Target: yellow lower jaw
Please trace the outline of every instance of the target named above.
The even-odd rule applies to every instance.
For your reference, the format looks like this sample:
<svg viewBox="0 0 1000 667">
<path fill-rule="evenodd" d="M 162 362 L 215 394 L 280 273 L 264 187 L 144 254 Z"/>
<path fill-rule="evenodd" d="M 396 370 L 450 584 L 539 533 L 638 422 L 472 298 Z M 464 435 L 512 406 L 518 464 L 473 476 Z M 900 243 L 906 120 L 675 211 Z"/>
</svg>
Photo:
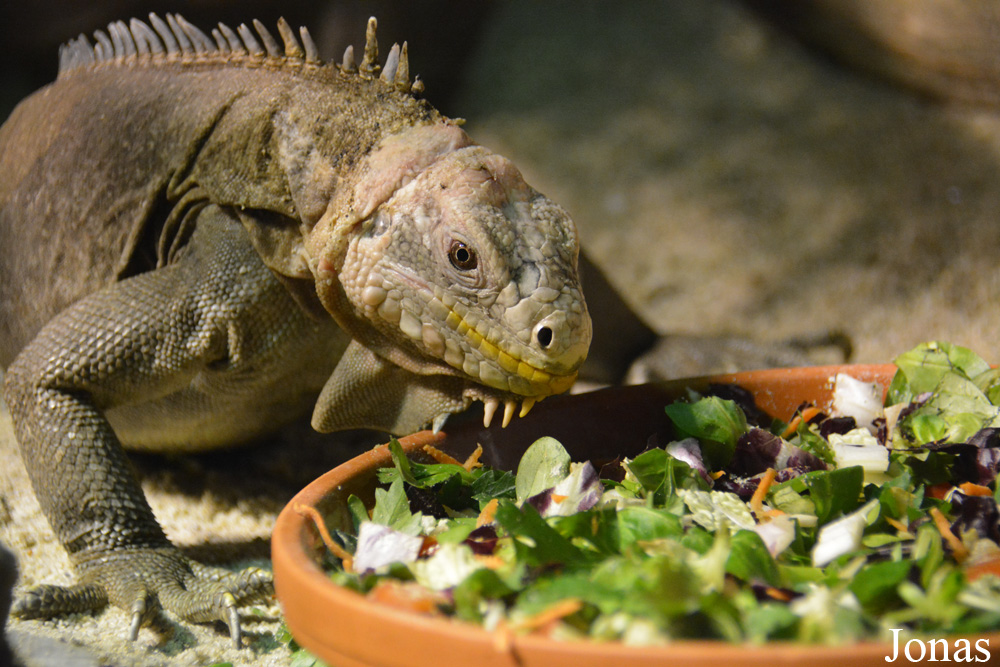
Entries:
<svg viewBox="0 0 1000 667">
<path fill-rule="evenodd" d="M 478 349 L 485 357 L 496 362 L 506 372 L 515 374 L 535 386 L 543 386 L 549 389 L 553 395 L 567 391 L 575 381 L 577 376 L 575 372 L 568 375 L 558 376 L 536 368 L 510 355 L 489 341 L 475 329 L 471 327 L 455 311 L 450 310 L 446 319 L 447 324 L 453 329 L 470 340 L 474 348 Z"/>
</svg>

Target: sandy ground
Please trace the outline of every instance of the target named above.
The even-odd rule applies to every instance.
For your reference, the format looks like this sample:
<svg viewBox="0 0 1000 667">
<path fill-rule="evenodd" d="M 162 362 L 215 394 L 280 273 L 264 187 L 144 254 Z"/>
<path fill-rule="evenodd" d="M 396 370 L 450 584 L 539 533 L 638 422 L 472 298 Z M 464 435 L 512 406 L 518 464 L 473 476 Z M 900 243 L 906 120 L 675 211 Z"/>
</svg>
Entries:
<svg viewBox="0 0 1000 667">
<path fill-rule="evenodd" d="M 499 5 L 453 105 L 475 138 L 514 159 L 535 186 L 566 206 L 578 222 L 583 243 L 633 307 L 661 332 L 736 333 L 770 341 L 835 329 L 853 337 L 856 361 L 884 362 L 922 340 L 945 339 L 972 347 L 995 362 L 1000 310 L 993 306 L 1000 289 L 1000 235 L 1000 116 L 989 111 L 932 104 L 832 65 L 728 2 L 533 3 L 525 1 Z M 200 558 L 228 562 L 233 558 L 266 558 L 270 524 L 294 490 L 360 446 L 340 440 L 297 448 L 298 433 L 278 444 L 190 459 L 139 459 L 146 492 L 169 535 Z M 277 608 L 248 623 L 250 649 L 234 653 L 220 627 L 144 629 L 135 645 L 123 641 L 128 619 L 118 610 L 48 622 L 10 623 L 15 642 L 42 636 L 89 648 L 77 664 L 144 665 L 280 665 L 289 662 L 289 651 L 276 640 Z M 5 410 L 0 421 L 0 538 L 21 557 L 22 584 L 70 582 L 66 558 L 54 540 L 29 490 Z"/>
</svg>

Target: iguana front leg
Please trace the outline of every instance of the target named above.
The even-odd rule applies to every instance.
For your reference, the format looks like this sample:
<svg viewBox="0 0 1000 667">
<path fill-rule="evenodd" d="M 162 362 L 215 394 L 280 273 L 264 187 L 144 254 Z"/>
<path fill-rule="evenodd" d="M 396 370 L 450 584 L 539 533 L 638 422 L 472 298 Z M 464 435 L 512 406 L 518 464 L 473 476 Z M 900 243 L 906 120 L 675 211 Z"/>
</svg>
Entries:
<svg viewBox="0 0 1000 667">
<path fill-rule="evenodd" d="M 304 378 L 320 386 L 334 364 L 336 351 L 324 342 L 333 325 L 318 324 L 302 312 L 253 251 L 239 222 L 224 211 L 210 206 L 200 212 L 194 234 L 179 262 L 116 284 L 75 304 L 45 327 L 7 370 L 4 389 L 23 459 L 41 507 L 76 568 L 81 584 L 72 588 L 42 587 L 19 599 L 14 613 L 24 617 L 46 616 L 115 604 L 132 614 L 131 637 L 162 607 L 188 621 L 201 622 L 220 619 L 227 623 L 235 643 L 241 642 L 237 608 L 272 592 L 270 573 L 256 570 L 233 573 L 204 567 L 187 559 L 169 541 L 158 524 L 125 455 L 122 443 L 189 450 L 240 438 L 241 429 L 261 429 L 260 420 L 295 417 L 284 413 L 297 400 L 296 410 L 307 409 L 318 386 L 299 388 L 303 400 L 294 397 Z M 297 354 L 321 369 L 314 381 L 303 368 L 285 362 Z"/>
</svg>

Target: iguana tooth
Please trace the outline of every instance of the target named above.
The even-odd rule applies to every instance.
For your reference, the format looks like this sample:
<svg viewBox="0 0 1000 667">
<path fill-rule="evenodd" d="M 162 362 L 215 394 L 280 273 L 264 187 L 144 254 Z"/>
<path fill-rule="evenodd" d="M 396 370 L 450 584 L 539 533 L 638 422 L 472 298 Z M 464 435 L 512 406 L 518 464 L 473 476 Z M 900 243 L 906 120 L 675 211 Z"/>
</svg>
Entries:
<svg viewBox="0 0 1000 667">
<path fill-rule="evenodd" d="M 396 89 L 402 92 L 408 92 L 410 88 L 409 73 L 408 50 L 407 42 L 404 41 L 400 50 L 399 62 L 393 82 Z"/>
<path fill-rule="evenodd" d="M 398 44 L 393 44 L 387 57 L 380 76 L 379 78 L 384 82 L 389 83 L 393 82 L 399 62 L 399 53 L 400 49 Z"/>
<path fill-rule="evenodd" d="M 253 24 L 264 45 L 268 57 L 280 58 L 283 52 L 274 37 L 262 22 L 257 19 L 253 19 Z"/>
<path fill-rule="evenodd" d="M 443 413 L 438 415 L 433 419 L 432 426 L 432 432 L 436 434 L 440 432 L 444 426 L 447 420 L 450 415 L 449 413 Z"/>
<path fill-rule="evenodd" d="M 521 409 L 518 416 L 523 419 L 528 414 L 535 404 L 536 400 L 532 398 L 523 399 Z"/>
<path fill-rule="evenodd" d="M 149 13 L 150 22 L 153 28 L 162 40 L 166 53 L 171 54 L 179 53 L 180 51 L 177 41 L 167 23 L 155 13 Z"/>
<path fill-rule="evenodd" d="M 309 64 L 320 64 L 321 62 L 318 49 L 308 30 L 305 26 L 301 26 L 299 30 L 300 37 L 305 50 L 305 61 Z"/>
<path fill-rule="evenodd" d="M 237 31 L 250 56 L 261 57 L 265 55 L 265 51 L 255 37 L 252 32 L 246 24 L 240 24 Z"/>
<path fill-rule="evenodd" d="M 279 34 L 282 39 L 284 46 L 284 54 L 286 58 L 289 58 L 301 60 L 305 55 L 302 47 L 297 40 L 291 27 L 282 16 L 277 23 Z"/>
<path fill-rule="evenodd" d="M 509 424 L 514 416 L 517 403 L 513 400 L 506 400 L 503 418 L 501 428 L 506 428 Z"/>
<path fill-rule="evenodd" d="M 499 406 L 499 400 L 495 398 L 483 399 L 484 407 L 484 416 L 483 423 L 485 428 L 489 428 L 492 422 L 494 416 Z"/>
<path fill-rule="evenodd" d="M 353 45 L 348 45 L 345 50 L 342 58 L 341 71 L 345 73 L 352 73 L 357 71 L 357 66 L 354 55 Z"/>
<path fill-rule="evenodd" d="M 378 69 L 378 49 L 376 33 L 377 21 L 375 17 L 370 17 L 367 24 L 366 33 L 366 40 L 363 58 L 359 69 L 360 73 L 363 78 L 372 78 Z"/>
</svg>

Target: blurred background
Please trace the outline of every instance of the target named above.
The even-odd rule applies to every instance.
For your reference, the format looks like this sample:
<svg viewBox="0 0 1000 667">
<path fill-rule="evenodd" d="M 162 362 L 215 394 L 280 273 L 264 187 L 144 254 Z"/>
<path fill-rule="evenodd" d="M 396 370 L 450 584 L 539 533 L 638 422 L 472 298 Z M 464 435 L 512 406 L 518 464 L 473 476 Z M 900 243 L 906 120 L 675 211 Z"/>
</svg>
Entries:
<svg viewBox="0 0 1000 667">
<path fill-rule="evenodd" d="M 206 29 L 220 20 L 236 25 L 258 17 L 270 26 L 283 14 L 293 25 L 308 24 L 325 58 L 336 58 L 348 43 L 361 44 L 366 17 L 377 14 L 383 54 L 393 41 L 409 40 L 412 70 L 427 83 L 426 97 L 448 115 L 464 117 L 472 137 L 515 160 L 532 184 L 568 208 L 580 227 L 584 245 L 628 303 L 660 332 L 707 335 L 732 334 L 769 342 L 839 329 L 851 337 L 856 361 L 883 362 L 924 339 L 940 338 L 975 347 L 992 360 L 997 358 L 1000 236 L 996 233 L 1000 199 L 1000 117 L 1000 8 L 987 0 L 712 0 L 556 1 L 535 4 L 526 0 L 450 1 L 191 0 L 162 3 L 132 0 L 85 3 L 40 0 L 0 6 L 0 112 L 4 117 L 20 97 L 54 78 L 59 43 L 118 19 L 174 10 Z"/>
<path fill-rule="evenodd" d="M 234 26 L 259 18 L 272 27 L 279 16 L 309 28 L 326 59 L 337 58 L 347 44 L 362 45 L 367 16 L 377 15 L 383 54 L 394 41 L 408 40 L 412 70 L 426 82 L 426 97 L 448 115 L 465 118 L 471 137 L 514 160 L 532 184 L 566 207 L 577 221 L 584 246 L 626 302 L 659 332 L 777 342 L 841 331 L 851 339 L 855 361 L 883 363 L 924 340 L 941 339 L 972 347 L 993 363 L 1000 361 L 1000 105 L 1000 5 L 992 0 L 563 0 L 389 1 L 337 0 L 189 0 L 185 2 L 36 0 L 0 3 L 0 119 L 25 95 L 55 79 L 58 44 L 119 19 L 178 11 L 205 30 L 221 20 Z M 145 490 L 168 535 L 196 558 L 229 563 L 234 557 L 267 559 L 271 524 L 285 501 L 308 481 L 373 442 L 339 434 L 306 447 L 308 426 L 267 445 L 185 458 L 133 457 Z M 210 626 L 173 627 L 171 641 L 147 650 L 148 638 L 126 643 L 127 615 L 111 611 L 61 622 L 11 624 L 21 645 L 43 635 L 64 647 L 67 639 L 94 652 L 91 664 L 189 665 L 227 662 L 254 667 L 289 664 L 275 617 L 252 627 L 257 652 L 231 652 L 225 634 Z M 19 461 L 8 415 L 0 405 L 0 538 L 21 557 L 22 582 L 69 582 L 67 558 L 44 521 Z"/>
</svg>

